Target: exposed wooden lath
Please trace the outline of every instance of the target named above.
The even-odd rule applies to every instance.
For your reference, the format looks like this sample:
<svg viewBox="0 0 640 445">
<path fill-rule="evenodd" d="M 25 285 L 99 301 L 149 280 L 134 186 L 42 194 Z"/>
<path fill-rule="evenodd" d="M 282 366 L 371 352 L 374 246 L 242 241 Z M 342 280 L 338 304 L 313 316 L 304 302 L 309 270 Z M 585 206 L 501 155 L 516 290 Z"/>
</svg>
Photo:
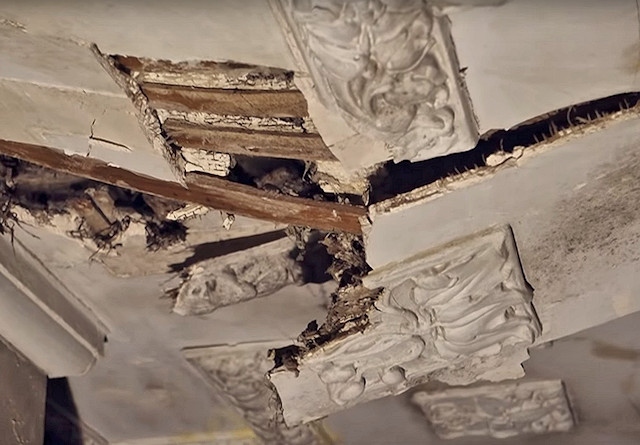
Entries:
<svg viewBox="0 0 640 445">
<path fill-rule="evenodd" d="M 293 133 L 295 132 L 285 133 L 274 131 L 263 131 L 195 124 L 175 119 L 167 119 L 164 124 L 165 130 L 175 143 L 185 148 L 190 148 L 216 152 L 275 158 L 294 159 L 309 161 L 331 161 L 336 160 L 326 147 L 318 134 Z"/>
<path fill-rule="evenodd" d="M 292 71 L 233 63 L 220 63 L 205 61 L 180 63 L 115 56 L 116 63 L 136 80 L 152 106 L 157 110 L 167 136 L 171 141 L 184 148 L 259 157 L 264 157 L 310 161 L 336 161 L 335 157 L 327 147 L 310 120 L 305 97 L 294 85 Z"/>
</svg>

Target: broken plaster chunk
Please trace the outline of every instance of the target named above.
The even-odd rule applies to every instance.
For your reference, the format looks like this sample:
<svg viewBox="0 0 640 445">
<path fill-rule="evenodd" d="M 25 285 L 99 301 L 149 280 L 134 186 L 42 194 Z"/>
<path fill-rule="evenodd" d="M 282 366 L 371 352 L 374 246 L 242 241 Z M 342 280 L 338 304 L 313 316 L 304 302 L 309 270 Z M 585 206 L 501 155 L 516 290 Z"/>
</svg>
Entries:
<svg viewBox="0 0 640 445">
<path fill-rule="evenodd" d="M 235 215 L 231 213 L 228 213 L 224 212 L 220 215 L 224 217 L 223 221 L 222 226 L 225 230 L 229 231 L 235 221 Z"/>
<path fill-rule="evenodd" d="M 336 194 L 351 194 L 363 196 L 368 193 L 370 185 L 367 178 L 377 167 L 370 168 L 355 172 L 347 172 L 339 162 L 331 161 L 317 161 L 316 167 L 311 176 L 314 181 L 317 182 L 324 192 Z"/>
<path fill-rule="evenodd" d="M 502 151 L 494 153 L 490 155 L 486 158 L 486 165 L 490 167 L 495 167 L 503 164 L 511 160 L 516 160 L 520 159 L 523 155 L 524 151 L 523 147 L 516 147 L 511 153 Z"/>
<path fill-rule="evenodd" d="M 211 152 L 206 150 L 187 148 L 183 148 L 181 152 L 186 162 L 185 167 L 185 172 L 202 172 L 223 177 L 227 176 L 235 165 L 235 161 L 231 155 L 224 153 Z"/>
<path fill-rule="evenodd" d="M 209 208 L 198 204 L 188 204 L 183 207 L 169 212 L 166 217 L 167 220 L 180 221 L 186 220 L 207 214 L 210 210 Z"/>
<path fill-rule="evenodd" d="M 283 367 L 275 368 L 270 374 L 271 381 L 276 387 L 283 404 L 285 421 L 290 425 L 307 422 L 356 405 L 390 395 L 400 394 L 415 385 L 432 380 L 453 384 L 468 384 L 481 380 L 497 381 L 523 376 L 521 363 L 528 358 L 527 349 L 541 333 L 541 327 L 531 303 L 532 293 L 523 276 L 510 227 L 497 227 L 475 234 L 377 271 L 364 278 L 364 285 L 369 289 L 384 288 L 380 297 L 364 315 L 369 323 L 362 329 L 324 341 L 323 347 L 312 349 L 292 358 L 298 363 L 298 376 Z"/>
<path fill-rule="evenodd" d="M 412 402 L 420 408 L 437 435 L 444 439 L 452 439 L 469 436 L 485 436 L 497 438 L 504 438 L 528 434 L 544 434 L 556 432 L 567 432 L 574 427 L 575 421 L 563 383 L 559 380 L 549 380 L 487 385 L 465 388 L 454 388 L 435 391 L 417 391 L 412 396 Z"/>
<path fill-rule="evenodd" d="M 288 285 L 302 282 L 302 266 L 290 255 L 296 245 L 287 237 L 278 240 L 234 253 L 195 264 L 185 271 L 182 284 L 176 289 L 168 292 L 175 295 L 174 312 L 181 315 L 196 315 L 210 313 L 221 307 L 231 305 L 255 298 L 267 296 Z"/>
</svg>

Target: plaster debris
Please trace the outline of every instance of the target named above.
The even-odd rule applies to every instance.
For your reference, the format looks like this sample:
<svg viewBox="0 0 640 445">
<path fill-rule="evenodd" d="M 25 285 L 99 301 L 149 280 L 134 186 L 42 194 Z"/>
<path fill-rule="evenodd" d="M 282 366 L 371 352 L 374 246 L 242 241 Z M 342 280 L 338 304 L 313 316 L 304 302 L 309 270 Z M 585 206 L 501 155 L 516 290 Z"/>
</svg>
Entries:
<svg viewBox="0 0 640 445">
<path fill-rule="evenodd" d="M 274 370 L 283 365 L 289 371 L 297 372 L 297 365 L 302 357 L 329 342 L 356 332 L 363 331 L 367 326 L 369 321 L 367 315 L 380 295 L 380 289 L 369 289 L 362 285 L 362 277 L 371 270 L 366 263 L 364 249 L 361 238 L 353 235 L 340 233 L 329 233 L 321 242 L 325 247 L 332 260 L 327 272 L 339 283 L 338 288 L 332 295 L 326 319 L 319 327 L 316 320 L 311 321 L 298 338 L 295 344 L 286 347 L 273 350 Z"/>
<path fill-rule="evenodd" d="M 223 177 L 227 177 L 235 164 L 235 160 L 231 155 L 224 153 L 219 153 L 202 150 L 186 148 L 182 148 L 181 152 L 186 162 L 185 169 L 186 172 L 201 172 Z"/>
<path fill-rule="evenodd" d="M 185 241 L 187 228 L 180 221 L 165 219 L 170 212 L 178 212 L 184 204 L 108 185 L 41 167 L 13 158 L 2 156 L 0 160 L 0 185 L 2 200 L 0 207 L 0 231 L 11 233 L 14 225 L 19 223 L 21 219 L 28 223 L 50 227 L 59 233 L 81 241 L 94 252 L 111 252 L 122 246 L 133 227 L 141 226 L 147 235 L 147 249 L 157 251 Z"/>
<path fill-rule="evenodd" d="M 235 215 L 228 213 L 223 212 L 224 219 L 223 220 L 222 226 L 226 231 L 230 230 L 235 220 Z"/>
<path fill-rule="evenodd" d="M 186 226 L 179 221 L 163 221 L 159 223 L 151 221 L 146 224 L 146 240 L 148 250 L 155 251 L 168 248 L 173 245 L 181 243 L 186 240 L 187 232 Z"/>
<path fill-rule="evenodd" d="M 211 210 L 205 206 L 194 204 L 188 204 L 183 207 L 171 211 L 166 215 L 166 219 L 176 221 L 182 221 L 207 214 Z"/>
</svg>

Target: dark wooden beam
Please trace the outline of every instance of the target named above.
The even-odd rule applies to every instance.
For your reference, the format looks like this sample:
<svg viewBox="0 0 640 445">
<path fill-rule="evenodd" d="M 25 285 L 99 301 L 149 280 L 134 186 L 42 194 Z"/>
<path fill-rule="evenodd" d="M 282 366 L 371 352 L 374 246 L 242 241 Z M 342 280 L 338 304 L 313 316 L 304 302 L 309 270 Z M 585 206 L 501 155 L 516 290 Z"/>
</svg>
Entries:
<svg viewBox="0 0 640 445">
<path fill-rule="evenodd" d="M 205 126 L 172 119 L 167 119 L 163 125 L 164 130 L 170 138 L 182 147 L 199 149 L 217 152 L 256 156 L 314 161 L 336 161 L 335 157 L 325 144 L 320 135 L 313 133 L 301 133 L 270 131 L 260 131 L 237 128 Z"/>
<path fill-rule="evenodd" d="M 0 140 L 0 153 L 52 169 L 124 188 L 179 201 L 195 203 L 212 208 L 259 219 L 294 225 L 305 226 L 323 230 L 338 231 L 360 234 L 362 230 L 359 219 L 366 214 L 366 209 L 362 207 L 325 202 L 282 195 L 215 177 L 190 173 L 186 176 L 187 189 L 178 183 L 165 181 L 134 173 L 128 170 L 111 166 L 104 162 L 93 158 L 65 155 L 62 151 L 47 147 L 4 140 Z"/>
<path fill-rule="evenodd" d="M 187 112 L 202 112 L 220 115 L 229 115 L 249 117 L 308 117 L 307 103 L 302 93 L 295 90 L 253 90 L 210 88 L 142 83 L 142 89 L 154 108 Z"/>
</svg>

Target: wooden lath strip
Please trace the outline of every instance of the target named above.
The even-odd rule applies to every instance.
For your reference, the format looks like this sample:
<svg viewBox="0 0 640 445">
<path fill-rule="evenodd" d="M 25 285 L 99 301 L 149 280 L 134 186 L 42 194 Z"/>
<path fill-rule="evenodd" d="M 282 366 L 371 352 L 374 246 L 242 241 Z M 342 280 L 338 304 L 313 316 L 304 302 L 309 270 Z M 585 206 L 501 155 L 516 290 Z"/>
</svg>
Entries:
<svg viewBox="0 0 640 445">
<path fill-rule="evenodd" d="M 294 132 L 257 131 L 224 127 L 204 126 L 173 119 L 167 119 L 163 126 L 166 133 L 175 143 L 183 147 L 210 151 L 253 156 L 314 161 L 337 161 L 334 156 L 328 149 L 319 134 L 292 133 Z"/>
<path fill-rule="evenodd" d="M 196 61 L 176 62 L 165 60 L 157 60 L 118 55 L 113 56 L 121 68 L 130 73 L 141 83 L 152 83 L 212 88 L 272 90 L 284 90 L 291 89 L 296 90 L 293 80 L 293 72 L 283 69 L 230 62 Z"/>
<path fill-rule="evenodd" d="M 276 194 L 245 185 L 214 177 L 190 173 L 186 175 L 187 189 L 178 183 L 165 181 L 137 174 L 121 168 L 111 166 L 102 161 L 82 156 L 69 156 L 53 148 L 10 141 L 0 140 L 0 153 L 45 167 L 116 186 L 175 200 L 194 203 L 240 215 L 287 224 L 310 227 L 322 230 L 341 231 L 358 234 L 362 232 L 359 219 L 366 214 L 366 209 L 362 207 L 325 202 Z"/>
<path fill-rule="evenodd" d="M 253 90 L 208 88 L 142 83 L 142 89 L 154 108 L 184 112 L 201 112 L 219 115 L 230 115 L 250 117 L 308 117 L 307 103 L 301 92 L 293 90 Z"/>
</svg>

